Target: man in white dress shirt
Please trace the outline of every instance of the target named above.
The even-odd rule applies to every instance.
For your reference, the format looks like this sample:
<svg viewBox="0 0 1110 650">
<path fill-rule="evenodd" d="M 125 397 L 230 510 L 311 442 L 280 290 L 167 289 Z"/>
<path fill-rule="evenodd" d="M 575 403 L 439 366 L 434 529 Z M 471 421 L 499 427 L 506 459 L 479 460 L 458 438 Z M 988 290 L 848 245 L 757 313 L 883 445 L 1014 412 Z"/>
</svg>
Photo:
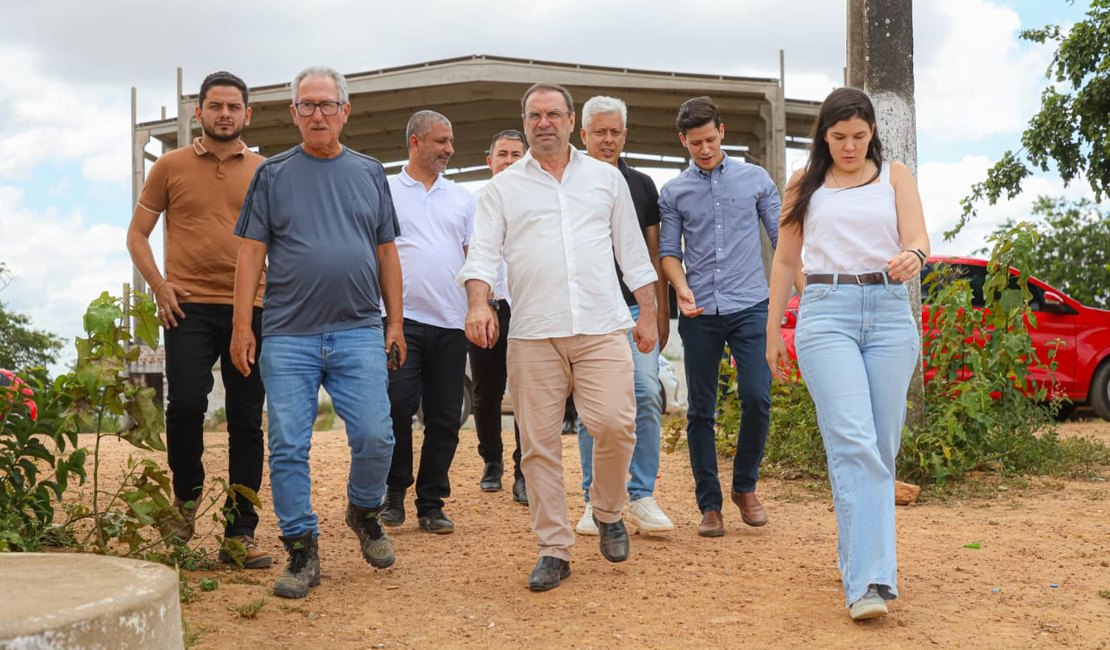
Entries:
<svg viewBox="0 0 1110 650">
<path fill-rule="evenodd" d="M 628 535 L 620 516 L 626 499 L 626 481 L 635 439 L 635 407 L 632 354 L 626 338 L 629 328 L 640 351 L 649 352 L 657 342 L 655 274 L 638 222 L 628 186 L 616 167 L 593 159 L 569 146 L 576 118 L 569 91 L 555 84 L 539 83 L 526 90 L 522 100 L 524 127 L 531 150 L 518 162 L 492 179 L 478 205 L 472 249 L 458 279 L 467 289 L 466 337 L 477 346 L 491 347 L 500 335 L 497 316 L 489 302 L 502 258 L 508 263 L 508 280 L 514 311 L 508 334 L 508 383 L 521 430 L 522 460 L 533 527 L 539 543 L 539 559 L 528 580 L 532 591 L 555 589 L 570 573 L 569 558 L 575 536 L 567 515 L 562 463 L 561 423 L 566 399 L 572 393 L 580 416 L 594 437 L 594 475 L 590 500 L 599 530 L 601 553 L 612 563 L 628 559 Z M 614 258 L 641 311 L 634 324 L 619 288 Z"/>
<path fill-rule="evenodd" d="M 474 202 L 470 193 L 442 176 L 453 153 L 453 131 L 449 119 L 434 111 L 422 110 L 413 114 L 405 131 L 410 157 L 401 172 L 388 180 L 400 227 L 395 243 L 405 278 L 403 286 L 403 329 L 408 346 L 406 363 L 390 373 L 389 393 L 395 443 L 387 484 L 386 505 L 379 518 L 388 526 L 399 526 L 405 521 L 405 490 L 415 482 L 416 508 L 421 530 L 445 535 L 454 531 L 454 522 L 444 514 L 444 499 L 450 495 L 449 470 L 457 448 L 462 406 L 467 343 L 463 330 L 467 307 L 465 294 L 453 280 L 463 264 L 473 224 Z M 419 467 L 414 479 L 412 418 L 422 403 L 424 428 Z"/>
</svg>

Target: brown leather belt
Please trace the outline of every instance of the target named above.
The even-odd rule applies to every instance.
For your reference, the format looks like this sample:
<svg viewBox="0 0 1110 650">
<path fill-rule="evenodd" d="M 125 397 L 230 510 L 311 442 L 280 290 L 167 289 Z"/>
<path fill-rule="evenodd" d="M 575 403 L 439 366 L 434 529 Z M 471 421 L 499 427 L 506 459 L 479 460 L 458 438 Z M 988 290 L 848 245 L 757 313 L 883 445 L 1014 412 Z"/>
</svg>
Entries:
<svg viewBox="0 0 1110 650">
<path fill-rule="evenodd" d="M 875 272 L 858 275 L 844 274 L 812 274 L 806 275 L 806 285 L 815 284 L 842 284 L 865 285 L 882 284 L 886 283 L 893 284 L 900 284 L 903 282 L 888 277 L 885 273 L 879 272 Z"/>
</svg>

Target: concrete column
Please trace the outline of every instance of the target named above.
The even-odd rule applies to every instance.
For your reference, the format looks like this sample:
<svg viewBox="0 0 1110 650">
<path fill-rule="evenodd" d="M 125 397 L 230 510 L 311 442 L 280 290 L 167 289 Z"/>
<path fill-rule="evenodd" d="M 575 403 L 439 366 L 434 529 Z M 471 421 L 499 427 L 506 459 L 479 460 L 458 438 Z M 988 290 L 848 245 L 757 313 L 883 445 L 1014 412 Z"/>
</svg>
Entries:
<svg viewBox="0 0 1110 650">
<path fill-rule="evenodd" d="M 917 176 L 917 155 L 914 83 L 912 0 L 847 0 L 847 85 L 865 90 L 872 99 L 886 159 L 902 161 Z M 924 428 L 924 393 L 920 364 L 918 364 L 909 391 L 910 408 L 907 424 L 916 429 Z M 907 284 L 914 316 L 920 329 L 921 307 L 920 282 L 915 278 Z"/>
<path fill-rule="evenodd" d="M 132 86 L 131 91 L 132 175 L 132 210 L 137 203 L 145 181 L 145 148 L 150 139 L 149 130 L 139 130 L 137 124 L 137 89 Z M 146 283 L 137 268 L 133 268 L 133 286 L 138 291 L 146 291 Z"/>
</svg>

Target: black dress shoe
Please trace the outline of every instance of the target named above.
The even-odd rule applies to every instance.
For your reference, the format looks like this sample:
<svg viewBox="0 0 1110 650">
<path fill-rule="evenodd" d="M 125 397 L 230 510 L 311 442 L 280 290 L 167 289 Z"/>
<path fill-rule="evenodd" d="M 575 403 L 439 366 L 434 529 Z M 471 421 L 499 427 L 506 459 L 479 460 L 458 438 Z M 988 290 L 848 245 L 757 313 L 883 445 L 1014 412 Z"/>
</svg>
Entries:
<svg viewBox="0 0 1110 650">
<path fill-rule="evenodd" d="M 609 562 L 621 562 L 627 560 L 629 553 L 629 539 L 627 531 L 622 519 L 612 523 L 605 523 L 598 520 L 595 515 L 593 519 L 599 531 L 601 553 Z"/>
<path fill-rule="evenodd" d="M 431 510 L 419 516 L 418 520 L 420 528 L 427 532 L 435 534 L 449 534 L 454 532 L 454 523 L 444 513 L 442 509 L 437 508 Z"/>
<path fill-rule="evenodd" d="M 529 588 L 533 591 L 546 591 L 559 586 L 561 581 L 567 578 L 571 574 L 569 562 L 552 556 L 541 556 L 531 573 L 529 579 Z"/>
<path fill-rule="evenodd" d="M 503 464 L 500 462 L 486 462 L 483 474 L 480 483 L 480 489 L 484 492 L 495 492 L 502 490 L 502 484 Z"/>
<path fill-rule="evenodd" d="M 406 516 L 404 507 L 405 489 L 387 488 L 384 506 L 379 514 L 379 518 L 384 525 L 391 527 L 399 526 L 403 524 Z"/>
<path fill-rule="evenodd" d="M 529 504 L 526 488 L 525 480 L 523 476 L 515 476 L 512 492 L 514 501 L 522 504 L 526 506 Z"/>
</svg>

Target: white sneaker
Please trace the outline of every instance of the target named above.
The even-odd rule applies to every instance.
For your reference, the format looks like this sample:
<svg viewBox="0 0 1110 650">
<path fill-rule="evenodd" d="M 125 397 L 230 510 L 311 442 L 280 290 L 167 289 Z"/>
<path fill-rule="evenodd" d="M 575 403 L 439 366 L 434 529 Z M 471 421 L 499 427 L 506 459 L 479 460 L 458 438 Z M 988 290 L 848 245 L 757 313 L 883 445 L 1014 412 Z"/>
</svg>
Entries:
<svg viewBox="0 0 1110 650">
<path fill-rule="evenodd" d="M 657 533 L 670 531 L 674 530 L 674 524 L 660 508 L 652 496 L 648 496 L 630 502 L 627 513 L 627 519 L 636 526 L 641 533 Z"/>
<path fill-rule="evenodd" d="M 585 511 L 582 517 L 577 524 L 575 528 L 576 532 L 581 535 L 592 536 L 599 536 L 599 531 L 593 519 L 592 506 L 587 502 Z"/>
<path fill-rule="evenodd" d="M 878 592 L 876 587 L 872 585 L 863 597 L 851 604 L 850 609 L 850 615 L 853 620 L 863 620 L 885 616 L 889 611 L 884 600 Z"/>
</svg>

